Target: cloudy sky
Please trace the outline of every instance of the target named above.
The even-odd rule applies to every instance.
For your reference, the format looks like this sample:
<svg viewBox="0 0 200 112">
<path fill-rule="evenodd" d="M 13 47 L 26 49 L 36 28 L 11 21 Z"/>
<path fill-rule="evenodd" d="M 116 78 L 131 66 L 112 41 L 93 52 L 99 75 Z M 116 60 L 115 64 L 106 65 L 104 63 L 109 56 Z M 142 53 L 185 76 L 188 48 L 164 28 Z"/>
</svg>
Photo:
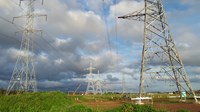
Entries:
<svg viewBox="0 0 200 112">
<path fill-rule="evenodd" d="M 41 5 L 41 1 L 37 0 L 35 4 L 35 12 L 48 15 L 47 23 L 44 18 L 36 18 L 34 24 L 35 28 L 43 30 L 43 35 L 41 38 L 40 34 L 34 34 L 34 55 L 36 70 L 36 74 L 39 90 L 51 90 L 74 91 L 77 86 L 81 83 L 81 87 L 80 91 L 84 91 L 86 88 L 85 78 L 87 73 L 84 69 L 88 67 L 91 61 L 95 67 L 94 74 L 99 70 L 105 87 L 109 90 L 116 91 L 121 91 L 122 85 L 122 74 L 126 75 L 125 76 L 127 91 L 138 91 L 140 62 L 141 58 L 141 54 L 143 31 L 143 24 L 139 22 L 133 21 L 116 19 L 117 17 L 143 8 L 144 4 L 143 0 L 44 0 L 44 5 Z M 163 0 L 164 6 L 170 26 L 172 34 L 176 43 L 189 77 L 195 90 L 200 89 L 199 85 L 200 83 L 200 49 L 199 51 L 200 35 L 199 31 L 200 27 L 200 16 L 198 11 L 200 10 L 200 0 Z M 15 63 L 20 52 L 19 49 L 22 35 L 14 33 L 21 30 L 24 24 L 25 19 L 16 19 L 15 24 L 11 24 L 12 18 L 16 16 L 23 15 L 27 7 L 23 2 L 20 8 L 19 4 L 19 0 L 0 0 L 0 81 L 0 88 L 7 88 Z"/>
</svg>

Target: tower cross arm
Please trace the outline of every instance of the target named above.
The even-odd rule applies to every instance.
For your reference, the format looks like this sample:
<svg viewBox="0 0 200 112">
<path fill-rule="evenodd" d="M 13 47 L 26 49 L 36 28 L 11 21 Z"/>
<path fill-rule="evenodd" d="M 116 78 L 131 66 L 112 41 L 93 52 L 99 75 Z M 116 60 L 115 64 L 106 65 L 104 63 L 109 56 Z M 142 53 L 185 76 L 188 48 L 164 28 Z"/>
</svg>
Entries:
<svg viewBox="0 0 200 112">
<path fill-rule="evenodd" d="M 12 23 L 14 23 L 14 20 L 20 18 L 26 18 L 30 16 L 31 15 L 26 15 L 28 14 L 24 15 L 13 17 Z M 47 20 L 47 15 L 45 14 L 33 14 L 33 17 L 45 17 L 46 22 Z"/>
<path fill-rule="evenodd" d="M 144 7 L 142 10 L 136 11 L 132 13 L 122 16 L 117 17 L 120 19 L 127 19 L 131 20 L 144 21 L 144 17 L 146 14 L 144 12 Z"/>
<path fill-rule="evenodd" d="M 20 0 L 19 6 L 21 6 L 21 2 L 24 1 L 30 1 L 28 0 Z M 44 0 L 41 0 L 43 6 L 44 3 Z M 35 1 L 37 0 L 32 0 Z"/>
<path fill-rule="evenodd" d="M 47 20 L 47 15 L 45 14 L 34 14 L 34 17 L 45 17 L 46 22 Z"/>
<path fill-rule="evenodd" d="M 83 70 L 95 70 L 96 68 L 91 67 L 90 69 L 90 67 Z"/>
</svg>

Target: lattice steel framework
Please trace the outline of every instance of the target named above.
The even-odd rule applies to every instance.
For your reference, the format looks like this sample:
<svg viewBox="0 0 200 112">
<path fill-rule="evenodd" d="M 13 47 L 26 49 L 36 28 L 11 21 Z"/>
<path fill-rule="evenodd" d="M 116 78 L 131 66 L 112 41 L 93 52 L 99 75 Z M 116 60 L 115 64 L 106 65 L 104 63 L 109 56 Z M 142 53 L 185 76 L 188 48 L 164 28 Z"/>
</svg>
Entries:
<svg viewBox="0 0 200 112">
<path fill-rule="evenodd" d="M 96 94 L 95 85 L 94 75 L 92 71 L 96 69 L 92 67 L 92 62 L 90 62 L 90 67 L 84 70 L 88 70 L 89 71 L 89 75 L 88 73 L 86 77 L 87 79 L 87 84 L 88 82 L 87 87 L 85 94 L 86 94 L 86 95 L 90 93 L 91 94 Z"/>
<path fill-rule="evenodd" d="M 26 12 L 24 15 L 16 17 L 13 18 L 13 23 L 16 18 L 26 18 L 25 28 L 22 30 L 23 34 L 23 35 L 20 48 L 20 53 L 17 60 L 13 71 L 12 76 L 7 89 L 6 95 L 8 95 L 13 89 L 13 91 L 17 91 L 18 93 L 25 92 L 33 92 L 37 91 L 37 85 L 36 81 L 35 68 L 33 56 L 34 55 L 33 50 L 33 33 L 36 32 L 42 32 L 41 30 L 37 30 L 33 28 L 34 18 L 37 17 L 45 16 L 47 20 L 47 16 L 46 15 L 38 14 L 34 13 L 34 4 L 36 0 L 20 0 L 20 6 L 22 1 L 23 1 L 27 3 L 27 7 Z M 43 4 L 43 0 L 42 0 L 42 4 Z"/>
<path fill-rule="evenodd" d="M 97 78 L 95 82 L 95 86 L 96 94 L 102 94 L 103 93 L 102 90 L 102 79 L 101 81 L 99 70 L 98 73 Z"/>
<path fill-rule="evenodd" d="M 182 61 L 179 54 L 172 36 L 170 32 L 170 30 L 166 17 L 163 7 L 162 0 L 144 0 L 145 7 L 141 10 L 119 17 L 119 18 L 132 20 L 143 21 L 144 23 L 144 34 L 143 43 L 142 58 L 140 75 L 139 94 L 140 99 L 142 96 L 143 85 L 144 79 L 150 78 L 155 79 L 160 79 L 171 80 L 175 82 L 179 93 L 179 95 L 181 91 L 186 91 L 190 94 L 194 96 L 195 101 L 198 102 L 196 98 L 196 96 L 193 90 L 186 72 Z M 168 78 L 165 77 L 167 76 Z"/>
<path fill-rule="evenodd" d="M 125 94 L 127 90 L 126 89 L 125 74 L 123 72 L 122 75 L 122 94 Z"/>
</svg>

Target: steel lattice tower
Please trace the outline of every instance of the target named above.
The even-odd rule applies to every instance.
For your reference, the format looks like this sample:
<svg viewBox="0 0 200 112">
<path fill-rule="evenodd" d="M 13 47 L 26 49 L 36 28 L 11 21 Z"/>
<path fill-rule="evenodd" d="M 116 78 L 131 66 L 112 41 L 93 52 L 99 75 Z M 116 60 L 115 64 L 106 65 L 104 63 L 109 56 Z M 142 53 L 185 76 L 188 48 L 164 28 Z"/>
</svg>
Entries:
<svg viewBox="0 0 200 112">
<path fill-rule="evenodd" d="M 35 32 L 42 32 L 41 30 L 37 30 L 33 28 L 33 24 L 34 20 L 35 17 L 46 16 L 46 20 L 48 16 L 34 13 L 34 2 L 37 0 L 20 0 L 20 6 L 22 1 L 27 2 L 27 7 L 26 12 L 24 15 L 16 17 L 13 18 L 13 23 L 15 18 L 26 18 L 25 28 L 22 30 L 23 34 L 20 49 L 20 55 L 19 55 L 14 68 L 11 79 L 8 86 L 6 94 L 7 95 L 13 90 L 19 92 L 17 93 L 24 92 L 33 92 L 37 91 L 37 86 L 35 72 L 35 68 L 33 56 L 33 34 Z M 43 0 L 42 0 L 42 4 L 43 2 Z"/>
<path fill-rule="evenodd" d="M 87 87 L 85 95 L 86 93 L 86 95 L 90 93 L 95 94 L 96 94 L 95 87 L 94 75 L 92 71 L 96 68 L 93 68 L 92 66 L 92 62 L 90 62 L 90 67 L 84 70 L 88 70 L 89 71 L 89 75 L 88 73 L 86 77 L 87 77 L 87 83 L 88 81 Z"/>
<path fill-rule="evenodd" d="M 126 74 L 122 73 L 122 95 L 126 93 L 126 88 L 125 75 Z"/>
<path fill-rule="evenodd" d="M 95 86 L 96 93 L 102 94 L 102 83 L 99 72 L 98 70 L 98 75 L 96 76 L 98 76 L 96 81 Z"/>
<path fill-rule="evenodd" d="M 124 16 L 119 17 L 119 18 L 132 20 L 143 21 L 144 23 L 144 34 L 143 43 L 142 58 L 140 75 L 139 94 L 140 99 L 142 96 L 143 85 L 144 79 L 150 78 L 157 79 L 165 79 L 166 76 L 176 83 L 177 89 L 180 95 L 181 90 L 182 91 L 186 91 L 190 94 L 194 96 L 195 102 L 199 102 L 198 101 L 190 83 L 189 79 L 186 72 L 182 61 L 179 54 L 172 36 L 170 32 L 170 30 L 163 7 L 162 0 L 144 0 L 145 5 L 143 9 Z"/>
</svg>

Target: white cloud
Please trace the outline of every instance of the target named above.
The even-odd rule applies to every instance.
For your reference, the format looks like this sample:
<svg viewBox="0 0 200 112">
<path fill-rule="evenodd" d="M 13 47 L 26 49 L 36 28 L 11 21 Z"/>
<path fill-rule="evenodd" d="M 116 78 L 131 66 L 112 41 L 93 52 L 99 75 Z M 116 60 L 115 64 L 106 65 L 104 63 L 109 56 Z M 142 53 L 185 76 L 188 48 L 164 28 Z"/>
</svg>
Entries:
<svg viewBox="0 0 200 112">
<path fill-rule="evenodd" d="M 143 36 L 143 22 L 117 19 L 117 26 L 119 42 L 119 47 L 124 47 L 120 49 L 121 51 L 119 56 L 114 50 L 114 44 L 111 43 L 112 50 L 107 49 L 107 41 L 105 37 L 106 33 L 106 25 L 102 17 L 102 0 L 87 0 L 88 10 L 83 9 L 82 5 L 75 0 L 51 0 L 41 5 L 36 6 L 36 11 L 39 13 L 46 13 L 48 16 L 47 24 L 40 19 L 36 19 L 37 26 L 49 35 L 44 34 L 44 38 L 48 41 L 48 43 L 39 37 L 34 38 L 37 43 L 35 53 L 37 77 L 41 82 L 38 84 L 47 88 L 64 86 L 65 81 L 64 80 L 75 83 L 83 81 L 84 78 L 76 78 L 84 73 L 84 68 L 88 67 L 90 60 L 93 60 L 95 68 L 99 69 L 102 74 L 107 75 L 110 73 L 112 75 L 107 77 L 111 80 L 120 81 L 121 75 L 117 75 L 117 72 L 121 71 L 128 75 L 129 86 L 132 86 L 132 80 L 130 75 L 134 74 L 135 79 L 139 79 L 139 70 L 134 66 L 139 66 L 133 61 L 135 57 L 127 56 L 128 54 L 138 55 L 130 50 L 141 45 L 132 43 L 141 43 Z M 183 27 L 193 27 L 191 26 L 179 26 L 176 24 L 174 29 L 181 29 L 174 35 L 179 38 L 176 39 L 177 45 L 184 63 L 186 62 L 186 65 L 198 65 L 200 62 L 197 57 L 200 55 L 198 48 L 199 40 L 197 34 L 182 28 Z M 108 21 L 109 32 L 111 36 L 110 39 L 112 43 L 115 31 L 115 25 L 114 18 L 127 14 L 143 8 L 144 4 L 142 0 L 138 1 L 128 0 L 122 0 L 114 5 L 112 0 L 104 0 L 110 11 L 105 13 L 110 14 L 106 18 Z M 11 42 L 5 39 L 4 41 L 1 41 L 1 51 L 2 51 L 0 60 L 2 68 L 5 64 L 5 69 L 11 68 L 10 65 L 14 66 L 17 56 L 25 54 L 17 49 L 20 49 L 17 45 L 10 47 L 13 43 L 8 44 L 5 42 Z M 21 11 L 18 6 L 5 0 L 0 0 L 0 13 L 11 21 L 13 16 L 20 15 Z M 5 34 L 9 35 L 19 30 L 4 21 L 0 20 L 1 32 Z M 7 77 L 8 73 L 1 70 L 1 74 L 7 74 L 0 77 Z M 137 89 L 138 80 L 133 81 L 136 89 Z M 173 12 L 171 17 L 180 16 Z M 22 20 L 17 20 L 16 23 L 20 24 Z M 180 15 L 183 16 L 187 12 L 182 12 Z M 119 83 L 118 86 L 112 85 L 111 88 L 115 87 L 119 87 Z M 66 73 L 65 75 L 59 74 L 62 72 Z M 55 48 L 50 47 L 52 44 Z M 192 0 L 193 4 L 196 0 Z M 18 3 L 18 0 L 14 1 Z M 186 4 L 186 0 L 183 0 Z M 198 70 L 192 72 L 197 72 Z M 9 78 L 4 79 L 10 79 L 10 75 Z"/>
<path fill-rule="evenodd" d="M 35 55 L 31 52 L 28 52 L 28 54 L 24 51 L 17 49 L 13 48 L 9 48 L 7 51 L 7 53 L 12 59 L 16 59 L 21 56 L 22 57 L 29 55 L 31 56 Z"/>
<path fill-rule="evenodd" d="M 89 36 L 97 36 L 101 34 L 104 28 L 103 23 L 100 16 L 95 14 L 94 12 L 90 11 L 72 10 L 68 9 L 68 6 L 58 1 L 49 1 L 46 5 L 45 9 L 47 14 L 48 14 L 48 19 L 47 23 L 48 25 L 48 29 L 47 27 L 48 32 L 51 32 L 55 34 L 64 34 L 69 35 L 73 38 L 85 38 Z M 58 7 L 53 7 L 55 6 L 60 6 Z"/>
<path fill-rule="evenodd" d="M 65 62 L 61 59 L 57 59 L 55 60 L 54 61 L 55 65 L 60 65 L 64 63 Z"/>
<path fill-rule="evenodd" d="M 56 38 L 55 43 L 56 46 L 58 47 L 68 43 L 71 42 L 72 39 L 71 38 L 63 39 Z"/>
<path fill-rule="evenodd" d="M 191 66 L 200 65 L 199 62 L 200 64 L 200 59 L 196 58 L 199 57 L 200 53 L 200 51 L 198 47 L 199 45 L 200 40 L 194 33 L 193 34 L 191 30 L 185 27 L 181 28 L 178 28 L 180 29 L 176 32 L 177 37 L 174 39 L 176 39 L 175 41 L 177 44 L 178 49 L 181 57 L 182 57 L 183 61 L 185 64 L 186 65 Z"/>
<path fill-rule="evenodd" d="M 200 4 L 200 1 L 198 0 L 188 0 L 190 1 L 186 0 L 180 0 L 180 2 L 184 3 L 182 4 L 192 5 L 196 5 Z"/>
<path fill-rule="evenodd" d="M 144 3 L 140 1 L 122 1 L 110 7 L 110 14 L 108 18 L 109 18 L 109 22 L 112 23 L 114 21 L 118 22 L 112 26 L 114 27 L 111 30 L 112 33 L 114 34 L 117 26 L 117 31 L 118 37 L 125 41 L 129 43 L 140 42 L 142 41 L 143 29 L 143 23 L 138 21 L 123 19 L 118 19 L 117 17 L 132 13 L 133 12 L 140 10 L 144 8 Z M 117 20 L 117 21 L 115 20 L 116 18 Z"/>
<path fill-rule="evenodd" d="M 193 66 L 189 68 L 191 69 L 191 71 L 195 74 L 200 74 L 200 66 L 195 66 L 197 67 Z"/>
<path fill-rule="evenodd" d="M 13 9 L 14 4 L 10 3 L 14 1 L 7 2 L 9 1 L 4 0 L 0 0 L 0 8 L 11 9 Z"/>
<path fill-rule="evenodd" d="M 116 16 L 120 16 L 132 13 L 133 12 L 140 10 L 144 8 L 144 3 L 143 1 L 137 2 L 139 1 L 130 1 L 126 0 L 128 1 L 122 1 L 117 4 L 114 4 L 114 5 L 110 7 L 110 18 L 115 18 Z"/>
<path fill-rule="evenodd" d="M 37 60 L 35 61 L 46 63 L 49 61 L 47 54 L 43 53 L 42 53 L 37 56 Z"/>
</svg>

